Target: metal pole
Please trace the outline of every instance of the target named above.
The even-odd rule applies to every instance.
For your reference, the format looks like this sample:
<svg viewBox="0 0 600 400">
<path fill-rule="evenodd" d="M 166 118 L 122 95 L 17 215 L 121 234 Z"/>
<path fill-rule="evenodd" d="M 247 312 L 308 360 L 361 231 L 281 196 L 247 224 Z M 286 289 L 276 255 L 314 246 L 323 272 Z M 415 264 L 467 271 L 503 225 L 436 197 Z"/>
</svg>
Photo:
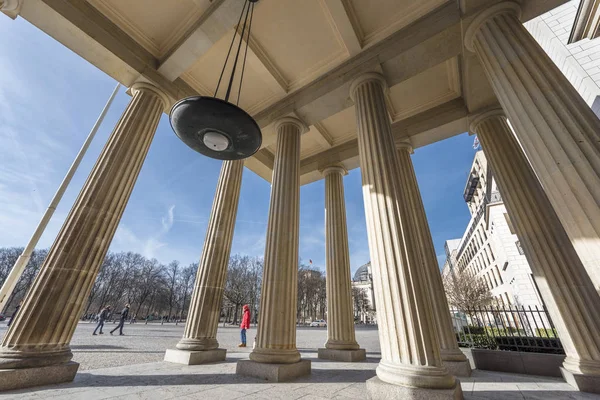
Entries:
<svg viewBox="0 0 600 400">
<path fill-rule="evenodd" d="M 63 195 L 100 126 L 114 99 L 121 85 L 117 84 L 91 131 L 85 141 L 76 157 L 49 205 L 40 222 L 24 250 L 15 263 L 0 290 L 0 313 L 4 308 L 6 303 L 14 289 L 26 266 L 37 244 Z"/>
</svg>

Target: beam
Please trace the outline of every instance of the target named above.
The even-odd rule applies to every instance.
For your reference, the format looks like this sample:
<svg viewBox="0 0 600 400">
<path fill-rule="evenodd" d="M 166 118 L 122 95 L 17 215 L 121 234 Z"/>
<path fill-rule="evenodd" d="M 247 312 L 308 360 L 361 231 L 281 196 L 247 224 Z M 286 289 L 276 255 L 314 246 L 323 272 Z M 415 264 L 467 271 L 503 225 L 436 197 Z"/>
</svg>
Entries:
<svg viewBox="0 0 600 400">
<path fill-rule="evenodd" d="M 320 0 L 329 13 L 330 18 L 347 50 L 350 57 L 354 56 L 362 50 L 362 46 L 342 0 Z"/>
<path fill-rule="evenodd" d="M 158 65 L 158 60 L 150 53 L 88 2 L 80 0 L 40 0 L 67 20 L 119 58 L 136 71 L 141 72 L 148 68 L 156 69 Z M 27 20 L 25 9 L 23 15 Z"/>
<path fill-rule="evenodd" d="M 315 138 L 321 147 L 325 148 L 326 149 L 333 147 L 333 140 L 330 135 L 325 128 L 321 123 L 315 123 L 314 126 L 315 130 L 317 134 Z"/>
<path fill-rule="evenodd" d="M 392 132 L 396 141 L 400 141 L 409 139 L 415 148 L 422 147 L 427 145 L 467 131 L 467 120 L 468 112 L 463 100 L 459 98 L 448 102 L 436 107 L 392 124 Z M 300 169 L 301 176 L 307 175 L 315 179 L 306 178 L 302 179 L 302 185 L 321 178 L 312 173 L 326 166 L 336 162 L 343 163 L 346 168 L 351 169 L 358 167 L 358 139 L 353 139 L 315 155 L 301 160 Z"/>
<path fill-rule="evenodd" d="M 237 24 L 241 12 L 243 3 L 235 0 L 214 0 L 200 19 L 195 23 L 175 46 L 167 52 L 165 56 L 160 60 L 159 73 L 169 80 L 173 81 L 184 73 L 218 41 Z"/>
<path fill-rule="evenodd" d="M 265 127 L 277 119 L 302 108 L 344 85 L 349 85 L 351 81 L 363 73 L 372 71 L 380 65 L 405 52 L 438 34 L 460 23 L 460 12 L 453 2 L 449 2 L 415 22 L 400 30 L 378 43 L 370 47 L 298 90 L 290 94 L 277 103 L 254 115 L 255 118 L 261 127 Z M 403 78 L 408 79 L 409 75 Z"/>
</svg>

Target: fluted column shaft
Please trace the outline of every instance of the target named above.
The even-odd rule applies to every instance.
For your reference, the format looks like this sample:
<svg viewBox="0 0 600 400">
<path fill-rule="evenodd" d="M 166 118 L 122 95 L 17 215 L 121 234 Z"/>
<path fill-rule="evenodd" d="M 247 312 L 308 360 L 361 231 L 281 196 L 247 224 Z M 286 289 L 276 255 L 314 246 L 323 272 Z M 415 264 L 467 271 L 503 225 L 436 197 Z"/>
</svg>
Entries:
<svg viewBox="0 0 600 400">
<path fill-rule="evenodd" d="M 342 166 L 332 166 L 323 171 L 325 178 L 325 222 L 326 244 L 326 271 L 327 275 L 326 284 L 327 310 L 328 319 L 327 323 L 328 339 L 325 345 L 326 348 L 340 350 L 351 350 L 360 348 L 355 339 L 355 330 L 353 312 L 348 237 L 344 194 L 343 177 L 347 172 Z"/>
<path fill-rule="evenodd" d="M 479 57 L 494 90 L 530 162 L 597 290 L 600 288 L 600 121 L 563 74 L 519 21 L 519 6 L 512 2 L 503 2 L 487 9 L 477 16 L 466 32 L 465 42 Z"/>
<path fill-rule="evenodd" d="M 472 131 L 476 132 L 502 194 L 503 199 L 522 245 L 538 286 L 557 329 L 567 356 L 563 366 L 572 372 L 595 375 L 600 375 L 600 299 L 560 221 L 501 112 L 490 112 L 476 118 L 471 125 Z"/>
<path fill-rule="evenodd" d="M 0 368 L 17 368 L 49 365 L 68 362 L 72 357 L 69 344 L 98 272 L 118 225 L 155 133 L 160 117 L 169 99 L 156 88 L 147 84 L 136 84 L 132 87 L 133 97 L 111 135 L 65 221 L 17 315 L 3 339 L 0 350 Z"/>
<path fill-rule="evenodd" d="M 276 122 L 277 142 L 273 171 L 270 205 L 266 240 L 259 320 L 256 343 L 256 347 L 250 355 L 250 359 L 257 362 L 272 363 L 292 363 L 300 361 L 300 354 L 296 348 L 296 323 L 299 233 L 299 196 L 300 136 L 306 129 L 299 120 L 288 117 Z"/>
<path fill-rule="evenodd" d="M 414 236 L 415 228 L 399 193 L 398 160 L 385 103 L 384 90 L 385 81 L 380 74 L 370 73 L 362 76 L 352 83 L 351 92 L 355 102 L 357 123 L 358 143 L 368 237 L 372 266 L 382 358 L 377 369 L 377 375 L 384 382 L 406 386 L 428 388 L 454 388 L 455 380 L 442 365 L 437 336 L 435 329 L 418 242 Z"/>
<path fill-rule="evenodd" d="M 414 218 L 415 238 L 420 249 L 423 262 L 423 269 L 432 306 L 433 321 L 436 328 L 441 351 L 441 359 L 446 362 L 469 362 L 459 348 L 452 324 L 448 305 L 439 269 L 436 255 L 427 219 L 416 176 L 411 158 L 412 148 L 408 143 L 398 145 L 398 158 L 399 166 L 400 202 L 407 207 L 407 218 Z M 469 373 L 469 368 L 464 372 Z"/>
<path fill-rule="evenodd" d="M 183 338 L 177 343 L 177 348 L 184 350 L 210 350 L 218 348 L 218 342 L 216 337 L 233 236 L 243 174 L 244 160 L 223 161 L 212 208 L 202 254 L 198 269 Z"/>
</svg>

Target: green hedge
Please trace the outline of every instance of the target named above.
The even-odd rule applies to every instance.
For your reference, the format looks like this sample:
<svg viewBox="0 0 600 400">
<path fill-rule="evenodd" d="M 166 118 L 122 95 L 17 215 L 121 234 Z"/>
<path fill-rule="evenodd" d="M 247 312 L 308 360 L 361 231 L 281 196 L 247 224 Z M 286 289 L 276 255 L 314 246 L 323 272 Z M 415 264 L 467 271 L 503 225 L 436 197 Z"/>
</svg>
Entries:
<svg viewBox="0 0 600 400">
<path fill-rule="evenodd" d="M 465 347 L 481 349 L 500 350 L 510 351 L 531 352 L 550 354 L 564 354 L 564 351 L 558 338 L 554 337 L 550 337 L 506 336 L 500 336 L 494 337 L 484 334 L 473 334 L 469 335 L 457 334 L 456 336 L 460 347 Z"/>
</svg>

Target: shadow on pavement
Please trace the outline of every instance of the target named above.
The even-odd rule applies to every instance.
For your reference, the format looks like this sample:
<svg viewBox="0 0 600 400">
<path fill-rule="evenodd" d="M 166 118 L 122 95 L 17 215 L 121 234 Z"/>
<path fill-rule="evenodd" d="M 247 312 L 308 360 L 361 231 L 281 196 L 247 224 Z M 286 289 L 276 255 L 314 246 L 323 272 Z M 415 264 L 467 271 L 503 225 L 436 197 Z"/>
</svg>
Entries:
<svg viewBox="0 0 600 400">
<path fill-rule="evenodd" d="M 69 347 L 73 350 L 100 349 L 104 349 L 109 350 L 114 349 L 112 350 L 127 349 L 127 347 L 111 345 L 104 345 L 98 344 L 100 345 L 72 345 Z"/>
</svg>

